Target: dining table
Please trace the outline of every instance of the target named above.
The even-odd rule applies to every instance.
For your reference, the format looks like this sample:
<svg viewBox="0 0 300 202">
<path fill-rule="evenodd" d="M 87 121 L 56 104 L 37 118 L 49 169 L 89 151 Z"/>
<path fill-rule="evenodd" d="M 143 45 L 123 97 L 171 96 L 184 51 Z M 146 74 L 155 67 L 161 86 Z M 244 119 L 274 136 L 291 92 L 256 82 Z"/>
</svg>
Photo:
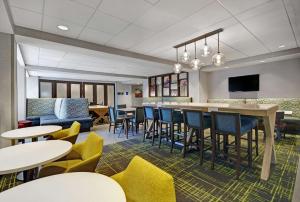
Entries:
<svg viewBox="0 0 300 202">
<path fill-rule="evenodd" d="M 130 119 L 132 119 L 135 113 L 136 109 L 135 107 L 129 107 L 127 108 L 120 108 L 116 110 L 119 112 L 123 112 L 124 115 L 123 120 L 124 128 L 124 132 L 126 136 L 126 137 L 128 140 L 129 126 Z"/>
<path fill-rule="evenodd" d="M 83 202 L 126 202 L 126 197 L 124 192 L 122 188 L 116 181 L 109 177 L 101 174 L 96 173 L 82 172 L 76 172 L 72 173 L 67 173 L 50 176 L 42 178 L 26 183 L 17 186 L 7 190 L 0 193 L 0 202 L 6 202 L 10 201 L 19 202 Z"/>
<path fill-rule="evenodd" d="M 260 178 L 265 181 L 269 179 L 271 168 L 271 164 L 276 164 L 276 156 L 274 142 L 274 130 L 275 126 L 276 112 L 280 107 L 276 104 L 239 104 L 217 103 L 186 103 L 166 102 L 161 103 L 143 103 L 143 106 L 151 106 L 156 108 L 159 107 L 168 107 L 178 109 L 191 109 L 200 110 L 204 112 L 218 111 L 229 112 L 234 112 L 242 114 L 240 115 L 245 115 L 257 117 L 262 117 L 264 124 L 266 136 L 264 147 L 264 153 L 262 165 Z"/>
<path fill-rule="evenodd" d="M 61 158 L 66 155 L 70 152 L 72 148 L 72 144 L 68 141 L 56 140 L 50 140 L 44 141 L 33 142 L 11 146 L 0 149 L 0 175 L 2 175 L 19 172 L 24 172 L 24 181 L 28 181 L 32 179 L 32 176 L 29 176 L 28 172 L 42 165 L 52 162 Z"/>
<path fill-rule="evenodd" d="M 23 141 L 28 138 L 32 138 L 33 141 L 37 141 L 37 138 L 43 136 L 45 136 L 58 131 L 62 130 L 62 128 L 61 126 L 53 125 L 47 125 L 43 126 L 35 126 L 23 128 L 16 129 L 7 131 L 1 134 L 1 137 L 12 141 L 12 145 L 15 145 L 16 141 L 14 140 L 21 140 Z"/>
<path fill-rule="evenodd" d="M 105 121 L 107 121 L 107 119 L 105 115 L 108 113 L 108 106 L 98 105 L 90 105 L 89 107 L 89 111 L 92 112 L 93 112 L 98 116 L 93 122 L 94 126 L 95 125 L 102 119 Z"/>
</svg>

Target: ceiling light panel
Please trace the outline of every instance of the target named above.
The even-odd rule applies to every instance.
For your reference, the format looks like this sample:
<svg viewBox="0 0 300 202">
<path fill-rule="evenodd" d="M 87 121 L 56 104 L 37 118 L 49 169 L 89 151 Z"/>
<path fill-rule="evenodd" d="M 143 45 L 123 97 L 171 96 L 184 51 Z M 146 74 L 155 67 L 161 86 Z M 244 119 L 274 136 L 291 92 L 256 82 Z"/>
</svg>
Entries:
<svg viewBox="0 0 300 202">
<path fill-rule="evenodd" d="M 45 15 L 53 17 L 67 21 L 72 22 L 76 24 L 84 26 L 88 21 L 92 14 L 94 13 L 95 9 L 81 4 L 74 1 L 66 0 L 45 0 Z"/>
<path fill-rule="evenodd" d="M 296 42 L 294 38 L 293 33 L 286 14 L 285 10 L 283 6 L 282 1 L 274 0 L 276 1 L 271 1 L 256 8 L 239 15 L 237 15 L 237 18 L 256 36 L 272 51 L 277 51 L 280 44 L 285 44 L 287 48 L 292 48 L 296 47 Z"/>
<path fill-rule="evenodd" d="M 123 20 L 128 22 L 132 22 L 138 18 L 140 18 L 148 9 L 153 8 L 151 4 L 145 1 L 141 0 L 125 0 L 127 1 L 121 0 L 104 0 L 99 8 L 99 10 L 105 13 Z"/>
</svg>

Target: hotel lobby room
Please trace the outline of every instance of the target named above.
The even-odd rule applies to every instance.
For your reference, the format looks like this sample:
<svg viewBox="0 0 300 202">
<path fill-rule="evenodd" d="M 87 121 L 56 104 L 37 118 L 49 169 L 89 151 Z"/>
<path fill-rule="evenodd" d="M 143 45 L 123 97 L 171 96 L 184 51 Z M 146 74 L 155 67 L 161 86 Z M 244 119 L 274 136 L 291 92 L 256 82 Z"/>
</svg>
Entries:
<svg viewBox="0 0 300 202">
<path fill-rule="evenodd" d="M 0 197 L 0 202 L 14 201 L 27 202 L 53 201 L 62 202 L 91 202 L 95 201 L 112 202 L 264 201 L 300 201 L 300 136 L 300 0 L 105 0 L 0 0 Z"/>
</svg>

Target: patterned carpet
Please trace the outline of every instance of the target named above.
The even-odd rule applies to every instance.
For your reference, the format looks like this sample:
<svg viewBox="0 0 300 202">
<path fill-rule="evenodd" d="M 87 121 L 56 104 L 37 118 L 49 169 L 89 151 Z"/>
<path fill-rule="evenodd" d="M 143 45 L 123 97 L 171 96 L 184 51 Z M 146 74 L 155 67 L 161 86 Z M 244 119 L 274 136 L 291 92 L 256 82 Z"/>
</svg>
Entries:
<svg viewBox="0 0 300 202">
<path fill-rule="evenodd" d="M 250 171 L 244 168 L 239 180 L 235 180 L 235 169 L 230 163 L 226 163 L 220 160 L 216 165 L 214 170 L 210 170 L 210 158 L 207 154 L 203 166 L 199 165 L 199 154 L 196 152 L 189 153 L 183 160 L 179 149 L 175 149 L 173 154 L 170 154 L 169 146 L 165 144 L 159 149 L 157 145 L 153 146 L 148 142 L 143 143 L 140 139 L 135 139 L 111 145 L 105 146 L 104 153 L 97 168 L 97 172 L 110 176 L 125 169 L 132 157 L 138 155 L 151 162 L 174 176 L 175 182 L 177 198 L 177 202 L 200 201 L 291 201 L 293 194 L 293 190 L 296 176 L 299 154 L 299 142 L 295 136 L 287 136 L 287 138 L 277 143 L 276 144 L 277 164 L 272 170 L 271 177 L 268 182 L 262 182 L 259 180 L 260 176 L 260 167 L 262 160 L 262 146 L 260 149 L 259 156 L 254 159 L 254 169 Z"/>
<path fill-rule="evenodd" d="M 235 180 L 235 169 L 230 163 L 219 160 L 215 166 L 215 170 L 210 170 L 210 154 L 206 155 L 204 163 L 201 167 L 199 164 L 199 156 L 198 152 L 192 152 L 187 154 L 186 158 L 182 158 L 180 149 L 175 149 L 172 155 L 170 154 L 169 146 L 163 143 L 160 150 L 157 145 L 151 146 L 150 142 L 142 142 L 140 138 L 109 145 L 104 147 L 104 153 L 100 161 L 96 170 L 98 172 L 110 176 L 125 169 L 129 162 L 135 155 L 139 155 L 145 159 L 151 162 L 174 176 L 177 198 L 177 202 L 202 201 L 291 201 L 295 182 L 299 155 L 299 139 L 294 136 L 288 136 L 284 139 L 276 143 L 277 165 L 273 167 L 271 176 L 267 183 L 259 181 L 260 173 L 260 167 L 262 160 L 262 146 L 260 146 L 259 156 L 254 158 L 254 169 L 250 171 L 244 168 L 239 180 Z M 16 174 L 3 176 L 0 179 L 0 192 L 20 183 L 16 179 Z"/>
</svg>

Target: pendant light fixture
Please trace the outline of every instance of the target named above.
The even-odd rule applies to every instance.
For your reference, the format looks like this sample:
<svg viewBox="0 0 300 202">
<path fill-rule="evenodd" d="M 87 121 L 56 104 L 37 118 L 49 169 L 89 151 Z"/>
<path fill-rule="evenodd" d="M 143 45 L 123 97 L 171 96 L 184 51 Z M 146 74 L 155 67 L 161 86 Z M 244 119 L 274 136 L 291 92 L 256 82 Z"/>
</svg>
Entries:
<svg viewBox="0 0 300 202">
<path fill-rule="evenodd" d="M 183 54 L 181 58 L 181 61 L 184 63 L 188 63 L 190 59 L 190 54 L 186 49 L 186 44 L 184 45 L 185 47 Z"/>
<path fill-rule="evenodd" d="M 197 51 L 196 42 L 205 39 L 205 41 L 203 49 L 201 49 L 201 53 L 200 53 L 202 57 L 206 57 L 210 56 L 212 52 L 210 47 L 208 46 L 207 42 L 207 38 L 208 38 L 214 35 L 218 34 L 218 50 L 216 54 L 212 56 L 212 61 L 213 65 L 218 66 L 222 66 L 225 62 L 225 58 L 224 54 L 220 52 L 220 48 L 219 33 L 224 31 L 223 27 L 209 32 L 208 32 L 202 35 L 173 46 L 173 48 L 176 48 L 177 58 L 177 62 L 174 66 L 174 72 L 179 72 L 183 69 L 181 65 L 178 61 L 178 53 L 177 49 L 183 47 L 184 45 L 184 51 L 180 58 L 181 62 L 185 63 L 189 63 L 193 70 L 198 70 L 203 66 L 206 64 L 202 62 L 197 58 Z M 186 46 L 193 43 L 194 43 L 195 49 L 195 55 L 194 60 L 190 61 L 191 57 L 190 53 L 187 51 Z"/>
<path fill-rule="evenodd" d="M 212 63 L 216 66 L 220 66 L 224 64 L 225 62 L 225 57 L 223 53 L 220 53 L 219 46 L 219 32 L 218 35 L 218 52 L 214 55 L 213 55 L 212 59 Z"/>
<path fill-rule="evenodd" d="M 174 73 L 178 73 L 177 74 L 181 72 L 182 68 L 181 64 L 178 62 L 178 48 L 176 48 L 176 64 L 174 64 L 174 68 L 173 69 Z"/>
<path fill-rule="evenodd" d="M 211 52 L 210 48 L 207 44 L 207 40 L 205 36 L 205 44 L 204 44 L 202 56 L 205 57 L 209 56 Z"/>
<path fill-rule="evenodd" d="M 194 42 L 195 50 L 195 57 L 191 62 L 191 64 L 190 64 L 193 70 L 199 70 L 200 68 L 200 61 L 197 57 L 196 46 L 196 42 Z"/>
</svg>

